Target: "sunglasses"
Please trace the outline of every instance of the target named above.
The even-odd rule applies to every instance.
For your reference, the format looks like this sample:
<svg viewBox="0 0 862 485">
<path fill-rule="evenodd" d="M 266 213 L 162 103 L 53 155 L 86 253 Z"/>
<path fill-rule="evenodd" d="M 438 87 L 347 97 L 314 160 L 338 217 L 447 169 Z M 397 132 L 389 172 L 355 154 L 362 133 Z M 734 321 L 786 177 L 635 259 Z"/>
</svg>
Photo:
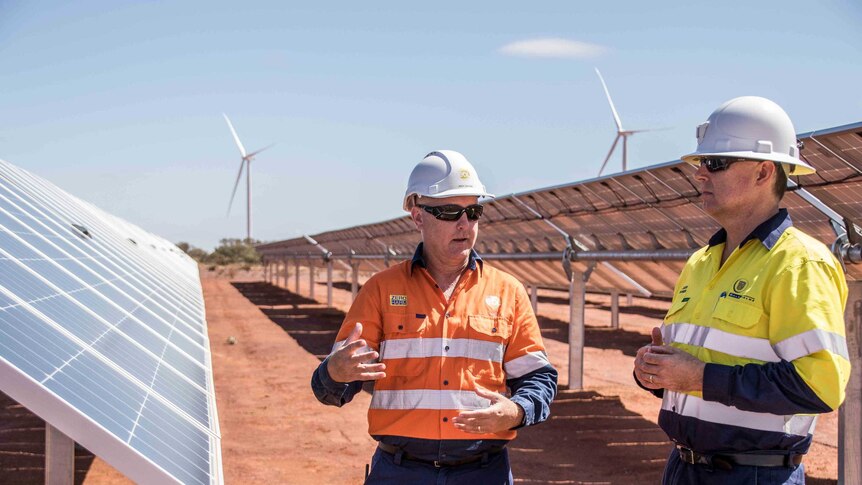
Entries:
<svg viewBox="0 0 862 485">
<path fill-rule="evenodd" d="M 701 157 L 699 160 L 700 165 L 705 167 L 708 172 L 712 173 L 727 170 L 731 164 L 738 162 L 750 161 L 755 162 L 761 162 L 761 160 L 754 160 L 742 158 L 730 157 Z"/>
<path fill-rule="evenodd" d="M 479 220 L 483 212 L 484 207 L 479 204 L 475 204 L 464 207 L 454 204 L 438 206 L 433 206 L 418 204 L 418 207 L 433 215 L 436 219 L 444 221 L 455 221 L 460 219 L 461 215 L 466 212 L 468 220 L 475 221 Z"/>
</svg>

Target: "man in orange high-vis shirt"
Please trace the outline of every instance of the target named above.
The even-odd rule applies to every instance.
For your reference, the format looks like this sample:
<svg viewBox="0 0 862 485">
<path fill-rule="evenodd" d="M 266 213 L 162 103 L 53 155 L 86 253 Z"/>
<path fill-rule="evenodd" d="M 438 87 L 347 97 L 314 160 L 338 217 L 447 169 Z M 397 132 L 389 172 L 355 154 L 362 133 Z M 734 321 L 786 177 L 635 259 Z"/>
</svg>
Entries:
<svg viewBox="0 0 862 485">
<path fill-rule="evenodd" d="M 423 237 L 412 259 L 377 273 L 363 286 L 342 324 L 332 352 L 314 372 L 311 384 L 316 396 L 323 404 L 343 406 L 361 389 L 362 381 L 375 380 L 368 416 L 370 435 L 379 442 L 366 484 L 512 484 L 513 480 L 505 445 L 516 436 L 515 429 L 547 420 L 557 385 L 557 372 L 549 362 L 534 313 L 523 285 L 510 275 L 488 265 L 473 251 L 483 206 L 477 203 L 480 196 L 489 197 L 471 164 L 458 152 L 442 150 L 428 154 L 412 171 L 403 205 Z"/>
</svg>

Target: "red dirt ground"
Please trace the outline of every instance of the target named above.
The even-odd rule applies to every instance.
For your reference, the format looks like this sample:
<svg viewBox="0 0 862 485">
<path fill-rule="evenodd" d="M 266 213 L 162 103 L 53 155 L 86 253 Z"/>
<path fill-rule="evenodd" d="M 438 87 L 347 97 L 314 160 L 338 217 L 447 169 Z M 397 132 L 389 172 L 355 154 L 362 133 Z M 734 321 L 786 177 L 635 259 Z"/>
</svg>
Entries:
<svg viewBox="0 0 862 485">
<path fill-rule="evenodd" d="M 308 386 L 311 373 L 328 351 L 350 301 L 350 284 L 336 283 L 334 309 L 282 288 L 260 282 L 260 273 L 217 274 L 201 271 L 213 358 L 214 377 L 222 439 L 224 478 L 228 484 L 360 484 L 375 443 L 366 433 L 366 411 L 371 396 L 364 392 L 342 409 L 320 405 Z M 546 423 L 523 430 L 509 448 L 516 483 L 563 484 L 605 484 L 658 483 L 670 443 L 655 423 L 660 402 L 634 385 L 630 374 L 635 349 L 649 340 L 649 329 L 660 322 L 667 303 L 637 298 L 631 307 L 621 306 L 621 330 L 610 330 L 609 297 L 588 294 L 584 391 L 567 391 L 567 294 L 544 290 L 539 293 L 540 323 L 551 360 L 560 372 L 561 391 L 552 406 L 552 418 Z M 0 483 L 42 483 L 44 456 L 44 422 L 0 393 Z M 805 460 L 809 485 L 837 483 L 837 412 L 820 418 L 813 447 Z M 88 485 L 131 483 L 107 464 L 81 448 L 76 455 L 76 482 Z M 316 299 L 325 300 L 326 285 L 316 284 Z M 301 277 L 300 294 L 308 295 L 308 277 Z M 228 337 L 235 337 L 235 345 L 227 344 Z"/>
</svg>

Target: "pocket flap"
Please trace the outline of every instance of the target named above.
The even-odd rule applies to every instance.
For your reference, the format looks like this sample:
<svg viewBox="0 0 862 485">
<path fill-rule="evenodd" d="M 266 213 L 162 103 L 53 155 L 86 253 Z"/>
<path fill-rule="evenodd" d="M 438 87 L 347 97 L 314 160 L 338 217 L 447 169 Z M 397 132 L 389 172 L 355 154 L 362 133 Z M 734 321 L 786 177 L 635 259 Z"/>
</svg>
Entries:
<svg viewBox="0 0 862 485">
<path fill-rule="evenodd" d="M 484 335 L 506 339 L 510 336 L 511 330 L 511 325 L 509 321 L 502 317 L 494 316 L 470 315 L 468 319 L 470 329 Z"/>
<path fill-rule="evenodd" d="M 713 317 L 743 328 L 749 328 L 757 324 L 763 314 L 763 309 L 757 306 L 726 298 L 721 298 L 717 304 L 713 313 Z"/>
</svg>

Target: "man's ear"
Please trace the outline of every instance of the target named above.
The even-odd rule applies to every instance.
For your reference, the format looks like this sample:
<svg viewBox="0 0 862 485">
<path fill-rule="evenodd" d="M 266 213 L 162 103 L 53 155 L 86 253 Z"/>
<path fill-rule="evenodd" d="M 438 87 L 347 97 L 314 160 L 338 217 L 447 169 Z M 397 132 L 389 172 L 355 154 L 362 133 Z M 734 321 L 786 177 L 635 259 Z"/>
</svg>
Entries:
<svg viewBox="0 0 862 485">
<path fill-rule="evenodd" d="M 768 162 L 761 162 L 757 173 L 757 177 L 756 181 L 757 185 L 765 185 L 763 184 L 772 185 L 773 176 L 778 176 L 775 174 L 776 168 L 775 163 L 766 161 Z"/>
<path fill-rule="evenodd" d="M 415 205 L 412 206 L 410 215 L 413 222 L 417 229 L 421 230 L 423 225 L 423 217 L 424 215 L 422 210 Z"/>
</svg>

